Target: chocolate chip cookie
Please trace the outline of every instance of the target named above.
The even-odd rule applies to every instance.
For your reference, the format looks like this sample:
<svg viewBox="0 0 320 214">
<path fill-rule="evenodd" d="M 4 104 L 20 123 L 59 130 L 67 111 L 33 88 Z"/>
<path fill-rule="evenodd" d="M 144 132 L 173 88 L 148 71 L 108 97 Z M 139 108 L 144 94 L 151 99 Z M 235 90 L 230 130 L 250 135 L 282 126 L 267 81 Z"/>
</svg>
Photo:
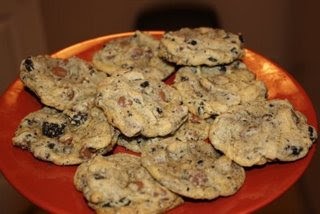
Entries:
<svg viewBox="0 0 320 214">
<path fill-rule="evenodd" d="M 160 42 L 160 47 L 159 56 L 171 62 L 179 65 L 194 66 L 205 65 L 212 66 L 230 63 L 237 59 L 240 59 L 243 55 L 242 40 L 242 36 L 231 33 L 221 29 L 216 29 L 204 27 L 198 28 L 183 28 L 177 31 L 172 31 L 166 32 Z"/>
<path fill-rule="evenodd" d="M 139 157 L 122 153 L 116 154 L 104 157 L 98 156 L 80 165 L 77 170 L 74 177 L 74 183 L 77 189 L 82 192 L 87 200 L 90 207 L 94 209 L 98 213 L 162 213 L 182 203 L 183 201 L 180 197 L 168 190 L 153 179 L 148 172 L 142 165 Z"/>
<path fill-rule="evenodd" d="M 226 196 L 234 194 L 242 185 L 245 179 L 245 173 L 244 169 L 225 156 L 218 154 L 210 144 L 202 141 L 190 141 L 186 142 L 180 141 L 174 138 L 170 138 L 154 143 L 145 145 L 142 150 L 142 163 L 154 178 L 167 188 L 174 192 L 184 196 L 196 199 L 212 199 L 221 196 Z"/>
<path fill-rule="evenodd" d="M 252 72 L 248 70 L 244 63 L 236 61 L 228 65 L 209 67 L 202 66 L 200 67 L 183 67 L 177 71 L 174 83 L 172 86 L 178 90 L 182 96 L 184 102 L 188 107 L 190 112 L 201 118 L 215 117 L 221 113 L 227 111 L 229 107 L 256 100 L 264 100 L 266 97 L 267 90 L 263 82 L 257 80 Z"/>
<path fill-rule="evenodd" d="M 20 78 L 24 84 L 26 86 L 34 92 L 40 99 L 43 104 L 53 107 L 70 115 L 83 114 L 87 114 L 89 110 L 93 106 L 96 93 L 97 84 L 102 80 L 107 77 L 107 74 L 96 70 L 92 65 L 79 58 L 73 57 L 66 59 L 53 58 L 49 56 L 38 56 L 34 57 L 29 57 L 23 60 L 20 67 Z"/>
<path fill-rule="evenodd" d="M 45 107 L 26 116 L 21 122 L 13 138 L 13 145 L 29 150 L 37 158 L 59 165 L 71 165 L 78 164 L 88 159 L 97 154 L 104 154 L 112 149 L 115 144 L 118 133 L 108 122 L 102 111 L 98 108 L 94 108 L 90 110 L 89 114 L 85 115 L 78 115 L 72 118 L 57 110 L 49 107 Z"/>
<path fill-rule="evenodd" d="M 160 81 L 145 78 L 143 74 L 138 72 L 127 72 L 127 73 L 112 76 L 102 83 L 98 90 L 98 95 L 96 99 L 96 104 L 103 109 L 110 123 L 119 129 L 122 133 L 128 137 L 131 137 L 141 135 L 148 137 L 164 136 L 174 132 L 181 126 L 187 118 L 188 113 L 188 109 L 183 103 L 180 94 L 173 88 Z"/>
<path fill-rule="evenodd" d="M 270 100 L 268 101 L 257 101 L 233 107 L 227 112 L 217 117 L 210 128 L 209 137 L 211 142 L 215 148 L 221 151 L 232 160 L 243 166 L 261 165 L 271 161 L 293 161 L 304 157 L 308 152 L 313 143 L 317 137 L 316 129 L 307 124 L 307 120 L 300 112 L 295 110 L 287 100 Z"/>
<path fill-rule="evenodd" d="M 160 58 L 158 57 L 158 53 L 159 41 L 147 33 L 145 32 L 136 31 L 132 36 L 116 39 L 109 42 L 105 44 L 103 48 L 95 53 L 92 61 L 95 66 L 105 72 L 111 75 L 118 74 L 127 71 L 138 71 L 143 73 L 146 77 L 150 78 L 154 78 L 158 80 L 162 80 L 168 77 L 172 73 L 174 72 L 174 67 Z"/>
</svg>

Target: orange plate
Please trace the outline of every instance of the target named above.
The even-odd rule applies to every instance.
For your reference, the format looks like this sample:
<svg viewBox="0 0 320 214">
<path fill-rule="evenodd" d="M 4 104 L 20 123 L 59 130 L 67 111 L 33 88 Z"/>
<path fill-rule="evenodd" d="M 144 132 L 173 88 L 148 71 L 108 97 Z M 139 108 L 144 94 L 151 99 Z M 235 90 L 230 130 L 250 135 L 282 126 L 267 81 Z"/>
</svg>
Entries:
<svg viewBox="0 0 320 214">
<path fill-rule="evenodd" d="M 39 101 L 24 88 L 20 80 L 15 80 L 0 99 L 0 169 L 9 182 L 23 195 L 35 204 L 51 213 L 93 213 L 86 203 L 81 193 L 76 190 L 73 184 L 73 177 L 76 166 L 57 166 L 34 158 L 31 153 L 12 146 L 11 141 L 15 131 L 23 117 L 41 107 Z M 247 177 L 244 185 L 236 195 L 228 197 L 222 197 L 209 201 L 200 201 L 188 200 L 182 205 L 168 212 L 171 213 L 246 213 L 254 211 L 266 205 L 277 198 L 296 182 L 308 166 L 315 151 L 314 144 L 306 157 L 295 162 L 287 163 L 274 163 L 261 167 L 246 169 Z M 258 79 L 264 81 L 269 90 L 269 98 L 285 98 L 292 102 L 295 108 L 306 115 L 310 124 L 317 128 L 316 114 L 311 102 L 304 90 L 288 73 L 267 59 L 252 51 L 246 50 L 245 62 L 252 71 L 256 73 Z M 104 42 L 117 38 L 132 35 L 132 32 L 101 37 L 76 44 L 52 55 L 56 57 L 66 58 L 75 55 L 90 61 L 94 52 L 100 48 Z M 159 39 L 164 32 L 149 32 Z M 115 151 L 122 151 L 119 147 Z"/>
</svg>

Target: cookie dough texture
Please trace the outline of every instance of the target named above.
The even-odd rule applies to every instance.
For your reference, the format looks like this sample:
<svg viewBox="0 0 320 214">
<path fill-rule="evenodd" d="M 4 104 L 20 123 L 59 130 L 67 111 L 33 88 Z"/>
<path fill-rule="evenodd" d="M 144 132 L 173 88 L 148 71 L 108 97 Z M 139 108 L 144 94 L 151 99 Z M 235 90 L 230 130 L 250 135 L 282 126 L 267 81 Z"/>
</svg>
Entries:
<svg viewBox="0 0 320 214">
<path fill-rule="evenodd" d="M 200 67 L 183 67 L 177 71 L 174 83 L 172 86 L 178 90 L 182 96 L 184 102 L 188 107 L 190 112 L 201 118 L 207 118 L 218 115 L 228 110 L 229 107 L 256 100 L 265 100 L 266 98 L 267 90 L 263 82 L 256 79 L 254 74 L 248 70 L 245 64 L 239 61 L 236 61 L 228 65 L 209 67 L 202 66 Z"/>
<path fill-rule="evenodd" d="M 122 73 L 126 71 L 137 71 L 142 72 L 146 76 L 150 78 L 154 78 L 160 80 L 164 79 L 174 72 L 174 67 L 160 58 L 158 57 L 158 53 L 159 41 L 147 33 L 145 32 L 136 31 L 133 36 L 122 38 L 116 39 L 106 43 L 103 48 L 95 53 L 92 61 L 95 66 L 105 72 L 111 75 Z"/>
<path fill-rule="evenodd" d="M 23 149 L 28 149 L 37 158 L 59 165 L 70 165 L 79 164 L 97 154 L 104 154 L 112 149 L 116 142 L 117 134 L 113 127 L 110 126 L 106 118 L 101 110 L 97 108 L 93 108 L 88 115 L 80 115 L 76 118 L 71 118 L 67 116 L 59 111 L 52 108 L 44 107 L 44 108 L 29 114 L 22 120 L 13 138 L 13 145 L 17 146 Z"/>
<path fill-rule="evenodd" d="M 203 27 L 198 28 L 183 28 L 177 31 L 172 31 L 166 32 L 160 42 L 160 47 L 159 56 L 169 61 L 179 65 L 194 66 L 205 65 L 212 66 L 230 63 L 235 60 L 241 58 L 243 54 L 242 41 L 241 36 L 231 33 L 221 29 L 215 29 Z"/>
<path fill-rule="evenodd" d="M 157 81 L 153 79 L 146 79 L 143 74 L 136 72 L 128 72 L 124 74 L 112 76 L 102 83 L 98 90 L 98 95 L 96 99 L 96 104 L 103 109 L 110 123 L 119 129 L 122 133 L 128 137 L 136 136 L 140 134 L 147 137 L 165 136 L 176 131 L 187 118 L 188 111 L 187 107 L 183 105 L 181 97 L 177 91 L 173 88 L 160 81 Z"/>
<path fill-rule="evenodd" d="M 123 153 L 116 154 L 104 157 L 98 156 L 80 165 L 77 170 L 74 177 L 74 183 L 77 189 L 82 192 L 87 200 L 90 207 L 94 209 L 98 213 L 162 213 L 182 203 L 183 201 L 180 197 L 166 189 L 153 179 L 145 168 L 141 164 L 140 158 L 135 156 Z"/>
<path fill-rule="evenodd" d="M 63 59 L 53 58 L 49 56 L 36 56 L 34 57 L 29 57 L 23 60 L 20 67 L 20 78 L 24 84 L 26 86 L 34 92 L 40 99 L 43 104 L 53 107 L 59 110 L 65 111 L 69 114 L 76 114 L 80 112 L 87 113 L 94 103 L 94 98 L 96 94 L 96 85 L 102 80 L 107 77 L 107 74 L 96 70 L 92 65 L 80 59 L 81 58 L 72 57 L 68 59 Z"/>
<path fill-rule="evenodd" d="M 221 151 L 232 160 L 243 166 L 261 165 L 271 161 L 279 160 L 282 161 L 293 161 L 301 158 L 305 156 L 317 137 L 316 131 L 313 127 L 308 125 L 305 117 L 299 112 L 293 109 L 292 105 L 286 100 L 271 100 L 269 101 L 258 101 L 237 106 L 232 108 L 227 112 L 217 117 L 210 128 L 209 137 L 211 142 L 215 148 Z"/>
<path fill-rule="evenodd" d="M 221 196 L 228 196 L 234 194 L 242 185 L 245 179 L 245 173 L 244 169 L 229 159 L 228 157 L 219 155 L 210 144 L 202 141 L 194 141 L 184 142 L 173 138 L 146 145 L 142 151 L 142 163 L 154 178 L 170 190 L 183 196 L 196 199 L 212 199 Z"/>
</svg>

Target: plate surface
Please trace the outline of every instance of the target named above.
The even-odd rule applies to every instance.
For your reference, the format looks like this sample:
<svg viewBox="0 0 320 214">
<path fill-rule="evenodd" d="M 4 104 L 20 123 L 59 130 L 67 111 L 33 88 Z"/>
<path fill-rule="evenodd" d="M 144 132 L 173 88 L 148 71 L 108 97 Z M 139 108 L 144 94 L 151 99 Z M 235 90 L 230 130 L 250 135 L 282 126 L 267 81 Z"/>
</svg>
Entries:
<svg viewBox="0 0 320 214">
<path fill-rule="evenodd" d="M 58 166 L 35 159 L 31 153 L 12 146 L 11 140 L 17 127 L 24 116 L 42 107 L 39 101 L 27 90 L 23 86 L 20 80 L 16 80 L 0 98 L 0 169 L 8 181 L 24 196 L 38 206 L 51 213 L 93 213 L 86 203 L 81 193 L 76 190 L 73 184 L 73 177 L 76 166 Z M 315 151 L 314 144 L 306 157 L 295 162 L 285 163 L 274 163 L 261 167 L 246 169 L 246 182 L 239 192 L 232 196 L 209 201 L 195 201 L 191 200 L 172 210 L 168 213 L 213 213 L 247 213 L 261 208 L 277 198 L 296 182 L 308 166 Z M 256 74 L 258 79 L 263 80 L 268 89 L 269 98 L 286 98 L 300 111 L 306 115 L 309 124 L 313 125 L 318 130 L 316 115 L 313 105 L 304 90 L 292 76 L 281 68 L 262 56 L 250 50 L 246 50 L 245 63 Z M 132 33 L 123 33 L 101 37 L 83 42 L 64 49 L 54 54 L 52 56 L 65 58 L 76 55 L 86 60 L 90 61 L 94 52 L 101 48 L 103 43 L 111 39 L 132 35 Z M 157 38 L 161 38 L 162 32 L 149 32 Z M 115 152 L 123 151 L 119 146 Z"/>
</svg>

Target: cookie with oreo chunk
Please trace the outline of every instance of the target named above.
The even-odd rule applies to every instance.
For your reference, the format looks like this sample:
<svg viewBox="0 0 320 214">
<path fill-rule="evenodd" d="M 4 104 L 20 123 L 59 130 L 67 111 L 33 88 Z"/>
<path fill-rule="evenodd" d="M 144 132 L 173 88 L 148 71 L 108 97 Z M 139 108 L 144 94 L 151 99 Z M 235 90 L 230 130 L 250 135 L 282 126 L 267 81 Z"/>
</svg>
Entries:
<svg viewBox="0 0 320 214">
<path fill-rule="evenodd" d="M 109 122 L 120 130 L 125 136 L 130 137 L 141 135 L 148 137 L 152 137 L 165 136 L 174 132 L 186 121 L 188 113 L 188 109 L 183 103 L 180 94 L 173 88 L 158 80 L 145 78 L 145 77 L 142 73 L 130 71 L 126 73 L 112 76 L 102 83 L 98 89 L 98 95 L 96 99 L 96 104 L 104 110 Z"/>
<path fill-rule="evenodd" d="M 191 198 L 198 199 L 213 199 L 222 196 L 228 196 L 237 192 L 244 182 L 245 178 L 245 172 L 243 168 L 227 157 L 217 152 L 210 144 L 203 141 L 189 141 L 185 142 L 174 138 L 169 138 L 158 142 L 145 145 L 142 149 L 142 154 L 141 156 L 143 165 L 155 179 L 170 190 L 180 195 Z"/>
<path fill-rule="evenodd" d="M 177 206 L 183 202 L 182 198 L 168 190 L 153 179 L 146 169 L 141 164 L 140 157 L 123 153 L 119 153 L 104 157 L 98 156 L 80 165 L 77 170 L 74 177 L 74 183 L 77 189 L 83 193 L 90 207 L 94 209 L 98 213 L 163 213 L 168 210 Z"/>
<path fill-rule="evenodd" d="M 204 66 L 192 67 L 182 67 L 177 71 L 173 86 L 175 88 L 180 92 L 184 102 L 188 107 L 191 113 L 201 118 L 207 118 L 214 117 L 228 110 L 229 107 L 256 100 L 265 100 L 267 95 L 267 90 L 263 82 L 256 79 L 254 74 L 249 70 L 247 68 L 245 64 L 240 61 L 236 61 L 231 64 L 211 67 Z"/>
<path fill-rule="evenodd" d="M 54 163 L 58 165 L 72 165 L 79 164 L 97 154 L 104 154 L 109 151 L 111 151 L 116 142 L 118 132 L 108 123 L 106 118 L 101 110 L 97 108 L 91 109 L 88 115 L 82 116 L 81 120 L 78 118 L 72 118 L 57 110 L 49 107 L 45 107 L 29 114 L 24 118 L 22 120 L 13 138 L 13 145 L 30 151 L 36 158 Z"/>
<path fill-rule="evenodd" d="M 196 66 L 203 65 L 212 66 L 230 63 L 238 59 L 241 59 L 244 53 L 243 48 L 243 41 L 241 36 L 226 31 L 221 29 L 216 29 L 205 27 L 201 27 L 197 28 L 183 28 L 179 30 L 166 32 L 160 40 L 160 45 L 159 56 L 170 62 L 180 65 L 191 66 Z"/>
<path fill-rule="evenodd" d="M 209 137 L 213 146 L 240 165 L 248 167 L 255 165 L 262 165 L 268 162 L 280 160 L 281 161 L 294 161 L 304 157 L 308 152 L 313 143 L 317 137 L 317 133 L 314 127 L 308 125 L 305 116 L 300 112 L 295 110 L 291 104 L 286 100 L 270 100 L 266 101 L 258 101 L 232 107 L 231 109 L 217 117 L 210 127 Z"/>
<path fill-rule="evenodd" d="M 81 114 L 88 114 L 88 112 L 94 104 L 94 98 L 96 94 L 96 88 L 98 83 L 105 78 L 107 78 L 107 74 L 103 72 L 100 72 L 89 63 L 77 57 L 72 57 L 68 59 L 53 58 L 49 56 L 45 56 L 39 55 L 40 56 L 29 57 L 23 60 L 20 67 L 20 78 L 25 86 L 34 92 L 40 99 L 43 104 L 57 109 L 63 111 L 70 116 Z"/>
<path fill-rule="evenodd" d="M 121 38 L 116 39 L 108 42 L 104 45 L 102 49 L 96 52 L 93 57 L 92 61 L 95 66 L 101 70 L 111 75 L 118 74 L 127 71 L 138 71 L 143 73 L 146 77 L 150 78 L 154 78 L 158 80 L 162 80 L 166 78 L 174 72 L 174 67 L 165 61 L 161 59 L 158 55 L 159 40 L 154 38 L 146 32 L 136 31 L 132 36 Z"/>
</svg>

